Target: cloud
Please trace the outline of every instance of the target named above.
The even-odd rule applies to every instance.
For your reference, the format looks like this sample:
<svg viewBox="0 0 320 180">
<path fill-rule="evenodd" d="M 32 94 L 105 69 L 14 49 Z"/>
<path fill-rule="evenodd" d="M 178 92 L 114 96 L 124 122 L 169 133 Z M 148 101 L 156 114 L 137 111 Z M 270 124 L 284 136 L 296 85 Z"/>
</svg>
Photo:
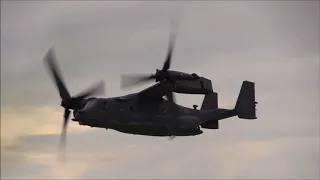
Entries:
<svg viewBox="0 0 320 180">
<path fill-rule="evenodd" d="M 56 161 L 55 145 L 54 140 L 59 138 L 55 135 L 35 135 L 22 138 L 19 143 L 21 147 L 15 150 L 11 149 L 6 149 L 5 153 L 14 152 L 25 157 L 25 165 L 29 167 L 28 171 L 35 172 L 33 176 L 28 176 L 31 178 L 39 174 L 38 178 L 44 177 L 51 178 L 63 178 L 59 175 L 66 173 L 64 178 L 114 178 L 120 179 L 127 178 L 223 178 L 231 179 L 244 178 L 268 178 L 272 179 L 279 178 L 316 178 L 319 176 L 318 171 L 319 164 L 317 160 L 319 147 L 319 143 L 317 138 L 280 138 L 276 140 L 270 139 L 266 140 L 224 139 L 221 137 L 213 136 L 214 133 L 209 133 L 204 137 L 178 138 L 173 141 L 169 141 L 164 138 L 156 138 L 137 136 L 122 135 L 118 133 L 99 131 L 94 132 L 75 133 L 70 134 L 68 150 L 68 154 L 67 169 L 63 169 Z M 10 160 L 11 164 L 21 164 L 20 156 L 14 155 L 19 161 L 6 158 L 1 160 L 5 168 L 9 165 L 6 161 Z M 125 146 L 130 142 L 134 142 L 134 146 Z M 2 176 L 10 175 L 10 171 L 2 171 L 6 174 Z M 211 143 L 202 140 L 210 137 Z M 184 149 L 190 144 L 192 144 L 192 148 Z M 43 169 L 36 169 L 40 163 Z M 131 169 L 125 173 L 120 173 L 127 169 Z M 91 139 L 95 139 L 94 143 Z"/>
<path fill-rule="evenodd" d="M 63 119 L 63 109 L 58 107 L 41 107 L 37 108 L 1 108 L 1 148 L 16 142 L 17 139 L 26 135 L 43 134 L 57 134 L 61 132 L 61 128 Z M 71 130 L 74 132 L 80 132 L 88 130 L 82 126 L 77 126 L 73 127 L 71 124 Z"/>
<path fill-rule="evenodd" d="M 62 178 L 60 174 L 66 174 L 66 178 L 244 178 L 319 178 L 319 154 L 319 38 L 319 1 L 297 2 L 230 2 L 183 2 L 179 3 L 157 2 L 7 2 L 1 2 L 1 169 L 3 178 L 31 178 L 35 175 L 44 178 Z M 212 80 L 214 90 L 219 93 L 219 106 L 233 108 L 243 80 L 250 80 L 256 82 L 256 96 L 258 103 L 258 120 L 250 121 L 232 118 L 221 121 L 219 131 L 206 130 L 201 136 L 184 138 L 178 138 L 173 141 L 161 138 L 128 135 L 109 130 L 84 127 L 72 122 L 69 129 L 68 140 L 68 154 L 71 162 L 66 173 L 55 162 L 56 152 L 62 120 L 62 108 L 59 108 L 60 98 L 41 60 L 49 47 L 55 47 L 64 78 L 72 95 L 78 93 L 100 79 L 106 80 L 106 96 L 115 96 L 137 91 L 149 86 L 150 84 L 124 91 L 119 88 L 119 75 L 123 73 L 150 73 L 162 66 L 168 44 L 171 15 L 177 11 L 181 18 L 178 37 L 171 69 L 193 72 Z M 204 96 L 178 95 L 178 103 L 190 107 L 194 104 L 201 104 Z"/>
<path fill-rule="evenodd" d="M 2 19 L 2 64 L 7 68 L 2 68 L 2 81 L 3 93 L 16 89 L 13 94 L 22 94 L 18 92 L 26 92 L 30 98 L 25 103 L 32 100 L 41 104 L 46 103 L 45 99 L 51 100 L 52 96 L 45 98 L 44 91 L 53 93 L 51 80 L 43 67 L 42 58 L 49 47 L 55 46 L 61 67 L 68 86 L 73 92 L 79 92 L 73 89 L 82 89 L 97 80 L 104 79 L 110 84 L 114 84 L 118 88 L 119 73 L 128 72 L 150 72 L 161 67 L 168 44 L 170 9 L 175 9 L 169 4 L 164 2 L 154 3 L 114 3 L 110 2 L 78 3 L 71 2 L 15 3 L 5 2 L 3 6 Z M 212 72 L 241 63 L 245 67 L 253 63 L 262 65 L 269 64 L 273 67 L 278 66 L 274 71 L 290 64 L 290 57 L 312 56 L 318 59 L 319 35 L 318 8 L 310 3 L 302 3 L 298 2 L 284 3 L 270 2 L 252 2 L 248 3 L 226 2 L 209 2 L 207 3 L 182 3 L 177 5 L 181 12 L 181 20 L 175 54 L 172 66 L 174 69 L 195 71 L 192 67 L 197 66 L 204 67 L 201 63 L 212 62 Z M 21 13 L 13 15 L 10 8 L 19 8 Z M 258 79 L 261 66 L 255 66 L 259 70 L 251 74 Z M 119 89 L 108 89 L 112 96 Z M 40 11 L 31 11 L 32 7 L 43 10 L 45 14 Z M 306 12 L 302 16 L 298 16 L 296 11 Z M 5 98 L 2 104 L 12 103 Z M 282 58 L 287 60 L 283 64 L 279 64 Z M 21 30 L 21 27 L 30 27 L 30 29 Z M 131 66 L 123 66 L 130 61 Z M 22 90 L 17 85 L 23 83 Z M 206 71 L 200 71 L 199 74 L 206 74 Z M 227 79 L 229 74 L 222 73 Z M 236 70 L 242 73 L 246 70 Z M 81 85 L 76 81 L 81 79 Z M 74 8 L 67 8 L 70 4 Z M 29 42 L 34 45 L 29 47 Z M 18 100 L 24 98 L 19 96 Z M 33 95 L 37 92 L 38 96 Z M 213 68 L 217 66 L 221 68 Z"/>
</svg>

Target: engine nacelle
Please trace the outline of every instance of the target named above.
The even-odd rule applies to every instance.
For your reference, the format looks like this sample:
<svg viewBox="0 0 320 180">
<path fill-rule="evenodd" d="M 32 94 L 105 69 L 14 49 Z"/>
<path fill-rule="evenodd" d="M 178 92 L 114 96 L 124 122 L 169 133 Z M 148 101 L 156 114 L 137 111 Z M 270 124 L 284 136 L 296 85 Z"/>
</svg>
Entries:
<svg viewBox="0 0 320 180">
<path fill-rule="evenodd" d="M 208 94 L 213 92 L 213 90 L 211 80 L 201 77 L 197 80 L 178 80 L 175 85 L 174 92 L 178 93 L 191 94 Z"/>
</svg>

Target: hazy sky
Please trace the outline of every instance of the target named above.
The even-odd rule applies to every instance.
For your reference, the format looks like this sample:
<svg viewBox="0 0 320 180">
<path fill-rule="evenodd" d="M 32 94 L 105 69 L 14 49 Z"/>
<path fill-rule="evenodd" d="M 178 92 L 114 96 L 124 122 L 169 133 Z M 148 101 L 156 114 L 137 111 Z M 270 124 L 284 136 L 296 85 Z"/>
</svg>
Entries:
<svg viewBox="0 0 320 180">
<path fill-rule="evenodd" d="M 67 2 L 53 1 L 1 1 L 1 178 L 156 178 L 261 179 L 270 178 L 303 179 L 320 178 L 319 132 L 319 1 L 271 1 L 153 2 L 71 1 Z M 123 73 L 153 73 L 156 68 L 161 68 L 163 63 L 168 44 L 170 25 L 170 19 L 174 14 L 179 14 L 181 20 L 171 69 L 198 74 L 212 80 L 215 91 L 219 93 L 219 106 L 226 108 L 233 108 L 243 80 L 248 80 L 256 82 L 257 115 L 258 119 L 254 121 L 231 118 L 221 121 L 219 130 L 204 130 L 204 134 L 193 137 L 181 137 L 169 142 L 167 138 L 149 137 L 123 134 L 112 130 L 99 129 L 81 126 L 74 122 L 70 122 L 68 138 L 68 165 L 65 169 L 55 162 L 63 113 L 58 94 L 43 64 L 43 57 L 50 47 L 54 47 L 67 85 L 72 94 L 78 93 L 90 85 L 100 80 L 106 80 L 106 96 L 116 96 L 140 90 L 153 84 L 149 84 L 125 91 L 120 90 L 119 76 Z M 203 96 L 178 95 L 177 103 L 190 107 L 194 104 L 201 105 Z"/>
</svg>

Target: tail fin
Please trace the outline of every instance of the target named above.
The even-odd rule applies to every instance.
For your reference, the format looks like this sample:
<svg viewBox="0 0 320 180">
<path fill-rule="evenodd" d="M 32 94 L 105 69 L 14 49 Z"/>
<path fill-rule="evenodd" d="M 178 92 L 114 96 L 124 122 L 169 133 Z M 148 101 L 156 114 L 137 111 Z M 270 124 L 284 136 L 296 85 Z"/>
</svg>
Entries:
<svg viewBox="0 0 320 180">
<path fill-rule="evenodd" d="M 255 84 L 252 82 L 247 81 L 243 81 L 239 95 L 235 106 L 235 110 L 238 117 L 244 119 L 257 119 L 256 114 L 256 106 L 257 102 L 255 100 Z"/>
<path fill-rule="evenodd" d="M 201 108 L 201 110 L 206 110 L 217 109 L 218 107 L 218 100 L 217 93 L 213 92 L 210 93 L 205 95 Z"/>
</svg>

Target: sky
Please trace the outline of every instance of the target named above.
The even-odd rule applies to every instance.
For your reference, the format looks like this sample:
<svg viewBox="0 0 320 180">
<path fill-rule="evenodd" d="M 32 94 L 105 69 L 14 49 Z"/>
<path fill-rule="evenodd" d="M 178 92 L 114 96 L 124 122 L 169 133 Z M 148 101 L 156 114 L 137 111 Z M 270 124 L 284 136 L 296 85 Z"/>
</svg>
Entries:
<svg viewBox="0 0 320 180">
<path fill-rule="evenodd" d="M 24 179 L 28 178 L 55 179 L 122 179 L 126 178 L 185 179 L 320 179 L 319 102 L 319 26 L 319 1 L 237 1 L 171 2 L 121 1 L 1 1 L 1 179 Z M 63 111 L 57 91 L 43 63 L 43 57 L 50 47 L 54 47 L 65 80 L 70 93 L 74 95 L 100 80 L 105 81 L 105 96 L 110 97 L 118 96 L 138 91 L 151 85 L 151 83 L 127 90 L 120 90 L 120 75 L 126 73 L 151 73 L 162 67 L 169 40 L 170 20 L 176 14 L 179 18 L 178 35 L 172 62 L 171 69 L 197 74 L 212 80 L 214 90 L 219 95 L 219 108 L 233 108 L 243 80 L 256 82 L 257 120 L 246 120 L 233 117 L 220 121 L 220 130 L 204 130 L 202 135 L 191 137 L 178 137 L 171 141 L 165 138 L 123 134 L 115 131 L 81 126 L 74 122 L 69 125 L 67 153 L 67 163 L 64 167 L 56 161 Z M 202 105 L 203 95 L 177 95 L 177 103 L 189 107 L 195 104 Z"/>
</svg>

